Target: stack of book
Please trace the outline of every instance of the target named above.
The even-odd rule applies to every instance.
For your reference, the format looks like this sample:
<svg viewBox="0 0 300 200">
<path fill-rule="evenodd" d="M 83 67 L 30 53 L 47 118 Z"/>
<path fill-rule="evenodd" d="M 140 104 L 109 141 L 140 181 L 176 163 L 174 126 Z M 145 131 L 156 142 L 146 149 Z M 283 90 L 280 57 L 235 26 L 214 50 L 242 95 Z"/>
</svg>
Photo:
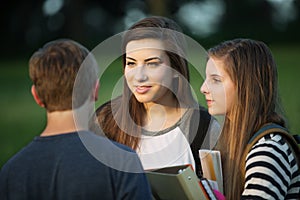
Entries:
<svg viewBox="0 0 300 200">
<path fill-rule="evenodd" d="M 203 177 L 199 178 L 194 171 L 191 165 L 187 165 L 175 166 L 152 170 L 147 170 L 146 173 L 148 179 L 151 185 L 152 192 L 153 194 L 153 198 L 158 200 L 163 199 L 173 199 L 188 200 L 192 199 L 207 200 L 217 200 L 214 189 L 222 193 L 223 193 L 223 183 L 221 161 L 220 156 L 220 152 L 216 151 L 208 150 L 199 150 L 199 155 L 201 162 L 203 173 Z"/>
</svg>

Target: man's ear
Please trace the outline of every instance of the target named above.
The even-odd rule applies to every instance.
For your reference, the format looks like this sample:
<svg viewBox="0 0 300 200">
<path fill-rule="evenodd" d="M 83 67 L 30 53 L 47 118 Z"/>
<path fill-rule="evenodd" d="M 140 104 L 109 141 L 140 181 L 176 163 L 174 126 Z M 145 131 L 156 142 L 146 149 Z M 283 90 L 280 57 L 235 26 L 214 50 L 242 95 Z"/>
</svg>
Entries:
<svg viewBox="0 0 300 200">
<path fill-rule="evenodd" d="M 98 99 L 98 93 L 100 85 L 99 79 L 97 79 L 94 90 L 92 95 L 94 96 L 92 96 L 94 101 L 97 101 Z"/>
<path fill-rule="evenodd" d="M 44 107 L 46 107 L 44 105 L 38 96 L 37 93 L 36 89 L 34 85 L 32 85 L 31 90 L 32 95 L 35 101 L 39 106 Z"/>
</svg>

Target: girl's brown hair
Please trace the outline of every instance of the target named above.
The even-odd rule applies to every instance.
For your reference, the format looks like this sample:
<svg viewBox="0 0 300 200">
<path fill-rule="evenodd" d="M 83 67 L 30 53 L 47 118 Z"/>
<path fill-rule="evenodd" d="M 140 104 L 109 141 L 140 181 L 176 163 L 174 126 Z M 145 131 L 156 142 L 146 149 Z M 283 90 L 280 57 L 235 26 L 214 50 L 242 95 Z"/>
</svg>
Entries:
<svg viewBox="0 0 300 200">
<path fill-rule="evenodd" d="M 132 25 L 124 35 L 122 44 L 123 60 L 123 68 L 125 67 L 126 57 L 126 47 L 128 43 L 133 40 L 138 40 L 148 38 L 157 39 L 163 42 L 166 51 L 171 63 L 171 67 L 181 75 L 177 78 L 174 79 L 173 86 L 173 93 L 179 104 L 189 107 L 195 106 L 196 102 L 192 95 L 191 89 L 189 83 L 190 79 L 187 60 L 184 57 L 184 47 L 185 43 L 183 35 L 179 26 L 172 20 L 164 17 L 152 16 L 143 19 Z M 96 114 L 101 127 L 103 131 L 109 138 L 126 145 L 137 150 L 140 139 L 143 124 L 146 112 L 143 104 L 137 101 L 127 85 L 126 80 L 124 80 L 124 87 L 122 96 L 119 97 L 103 105 L 97 109 Z"/>
<path fill-rule="evenodd" d="M 245 177 L 241 177 L 241 165 L 246 161 L 241 159 L 246 145 L 253 134 L 257 131 L 265 124 L 269 122 L 273 122 L 285 126 L 284 119 L 277 113 L 278 103 L 278 87 L 277 68 L 270 49 L 262 42 L 249 39 L 235 39 L 233 40 L 224 42 L 213 48 L 209 49 L 208 53 L 211 58 L 223 61 L 225 70 L 229 75 L 236 87 L 237 96 L 232 109 L 228 115 L 230 115 L 230 121 L 226 116 L 224 123 L 222 132 L 217 145 L 217 149 L 221 151 L 224 176 L 224 190 L 227 199 L 240 199 L 244 187 Z"/>
</svg>

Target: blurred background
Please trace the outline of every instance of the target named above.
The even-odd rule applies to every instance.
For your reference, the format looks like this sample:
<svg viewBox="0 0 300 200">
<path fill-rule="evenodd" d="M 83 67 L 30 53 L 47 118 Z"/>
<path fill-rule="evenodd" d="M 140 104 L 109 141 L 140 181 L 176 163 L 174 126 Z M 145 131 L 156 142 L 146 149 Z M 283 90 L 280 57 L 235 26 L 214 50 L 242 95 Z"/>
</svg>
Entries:
<svg viewBox="0 0 300 200">
<path fill-rule="evenodd" d="M 30 93 L 31 82 L 28 76 L 28 60 L 34 51 L 50 40 L 61 38 L 71 38 L 91 49 L 106 39 L 125 30 L 135 22 L 147 16 L 154 15 L 166 16 L 174 20 L 183 28 L 183 32 L 197 41 L 206 49 L 222 41 L 239 37 L 256 39 L 264 41 L 271 49 L 278 65 L 280 92 L 283 107 L 291 132 L 300 134 L 300 96 L 299 92 L 300 56 L 300 0 L 245 0 L 241 1 L 225 0 L 113 0 L 106 1 L 102 0 L 62 0 L 22 1 L 10 0 L 0 7 L 1 36 L 0 61 L 0 103 L 1 107 L 0 118 L 0 167 L 12 156 L 42 131 L 45 125 L 45 111 L 36 105 Z M 121 65 L 117 60 L 101 79 L 100 98 L 98 106 L 110 98 L 111 85 L 121 76 Z M 197 77 L 196 73 L 192 71 L 192 84 L 196 93 L 198 93 L 202 80 Z M 200 96 L 198 101 L 202 101 Z"/>
</svg>

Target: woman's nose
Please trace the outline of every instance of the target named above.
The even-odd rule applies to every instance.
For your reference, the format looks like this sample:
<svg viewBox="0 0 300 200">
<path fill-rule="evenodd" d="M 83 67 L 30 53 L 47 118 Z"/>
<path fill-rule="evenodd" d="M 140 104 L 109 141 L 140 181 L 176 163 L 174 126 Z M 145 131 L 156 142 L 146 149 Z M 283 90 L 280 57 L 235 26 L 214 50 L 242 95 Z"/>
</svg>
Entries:
<svg viewBox="0 0 300 200">
<path fill-rule="evenodd" d="M 200 89 L 200 92 L 204 94 L 207 94 L 208 93 L 208 89 L 206 81 L 204 81 Z"/>
<path fill-rule="evenodd" d="M 135 71 L 135 79 L 140 82 L 146 81 L 148 77 L 147 74 L 146 70 L 143 65 L 139 66 L 138 66 Z"/>
</svg>

